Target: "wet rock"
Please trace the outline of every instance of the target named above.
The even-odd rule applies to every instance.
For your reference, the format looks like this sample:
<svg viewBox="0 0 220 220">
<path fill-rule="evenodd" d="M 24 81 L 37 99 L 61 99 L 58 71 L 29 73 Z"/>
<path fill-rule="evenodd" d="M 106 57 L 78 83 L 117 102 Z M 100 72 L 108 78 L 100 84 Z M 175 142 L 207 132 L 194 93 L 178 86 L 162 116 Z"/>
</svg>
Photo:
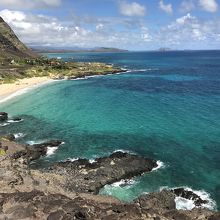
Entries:
<svg viewBox="0 0 220 220">
<path fill-rule="evenodd" d="M 8 120 L 8 114 L 5 112 L 0 112 L 0 122 L 4 122 L 4 121 Z"/>
<path fill-rule="evenodd" d="M 22 157 L 26 161 L 28 162 L 39 159 L 41 157 L 46 155 L 47 153 L 48 147 L 59 147 L 62 143 L 62 141 L 57 140 L 53 140 L 44 143 L 32 145 L 29 145 L 23 146 L 23 149 L 19 149 L 9 156 L 12 157 L 10 158 L 17 159 Z"/>
<path fill-rule="evenodd" d="M 94 163 L 90 163 L 88 159 L 80 159 L 76 161 L 70 162 L 72 161 L 60 162 L 51 167 L 49 171 L 62 175 L 65 175 L 67 180 L 67 188 L 72 191 L 83 192 L 88 192 L 92 193 L 97 194 L 104 185 L 113 183 L 119 181 L 123 179 L 129 179 L 136 176 L 140 175 L 145 172 L 149 172 L 158 165 L 155 160 L 153 160 L 137 156 L 138 155 L 131 155 L 127 153 L 120 152 L 116 152 L 108 157 L 97 158 Z"/>
<path fill-rule="evenodd" d="M 11 119 L 12 121 L 17 122 L 23 121 L 21 120 L 23 119 L 19 117 L 15 117 Z"/>
<path fill-rule="evenodd" d="M 206 204 L 209 202 L 206 200 L 201 199 L 197 194 L 196 194 L 192 191 L 182 188 L 174 188 L 176 189 L 172 189 L 171 192 L 173 192 L 176 196 L 184 198 L 189 200 L 193 200 L 195 205 L 196 206 L 200 207 L 201 206 L 204 204 Z"/>
<path fill-rule="evenodd" d="M 45 143 L 30 145 L 28 145 L 26 149 L 27 149 L 26 152 L 26 159 L 28 159 L 30 161 L 36 160 L 40 158 L 41 156 L 45 156 L 47 153 L 48 147 L 59 147 L 62 143 L 62 141 L 57 140 L 53 140 L 51 141 L 45 142 Z"/>
</svg>

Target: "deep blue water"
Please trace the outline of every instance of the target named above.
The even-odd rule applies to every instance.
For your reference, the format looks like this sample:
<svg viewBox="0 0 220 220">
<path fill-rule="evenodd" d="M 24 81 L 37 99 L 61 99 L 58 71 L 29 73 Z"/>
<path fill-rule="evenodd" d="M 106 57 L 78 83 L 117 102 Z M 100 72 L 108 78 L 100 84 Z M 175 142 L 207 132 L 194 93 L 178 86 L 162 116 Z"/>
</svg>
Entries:
<svg viewBox="0 0 220 220">
<path fill-rule="evenodd" d="M 38 88 L 1 105 L 1 111 L 6 111 L 13 115 L 21 115 L 25 120 L 20 123 L 16 123 L 0 128 L 1 132 L 26 133 L 25 137 L 20 139 L 21 142 L 46 140 L 52 138 L 64 140 L 66 144 L 61 147 L 51 156 L 42 159 L 37 163 L 45 166 L 52 162 L 72 158 L 82 157 L 93 158 L 109 154 L 115 150 L 120 149 L 127 150 L 143 156 L 149 157 L 163 162 L 165 167 L 135 179 L 135 184 L 123 187 L 109 186 L 101 191 L 105 194 L 111 194 L 125 200 L 130 200 L 145 192 L 155 191 L 165 186 L 171 187 L 186 186 L 196 190 L 204 190 L 210 194 L 220 208 L 220 51 L 184 51 L 180 52 L 146 52 L 114 53 L 49 54 L 48 57 L 61 57 L 65 60 L 88 61 L 96 61 L 110 63 L 132 70 L 130 72 L 117 75 L 113 75 L 90 78 L 85 80 L 55 82 Z"/>
</svg>

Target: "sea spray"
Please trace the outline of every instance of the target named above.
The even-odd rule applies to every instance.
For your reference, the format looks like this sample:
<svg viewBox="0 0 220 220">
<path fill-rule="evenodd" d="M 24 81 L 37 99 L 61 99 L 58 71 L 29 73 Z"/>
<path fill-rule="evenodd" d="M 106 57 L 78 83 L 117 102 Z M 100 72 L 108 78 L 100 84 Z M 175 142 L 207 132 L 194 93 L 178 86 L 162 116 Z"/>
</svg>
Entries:
<svg viewBox="0 0 220 220">
<path fill-rule="evenodd" d="M 22 133 L 18 133 L 14 134 L 15 139 L 17 139 L 22 138 L 26 136 L 26 134 Z"/>
<path fill-rule="evenodd" d="M 162 168 L 165 168 L 165 165 L 162 161 L 158 160 L 157 163 L 157 167 L 153 168 L 152 171 L 156 171 Z"/>
<path fill-rule="evenodd" d="M 192 188 L 188 187 L 177 187 L 180 188 L 184 188 L 184 190 L 193 192 L 195 194 L 201 198 L 203 200 L 208 202 L 203 204 L 199 207 L 203 208 L 206 208 L 212 210 L 216 210 L 217 204 L 216 206 L 216 202 L 212 199 L 210 194 L 204 190 L 193 190 Z M 191 210 L 196 207 L 197 207 L 194 200 L 181 197 L 182 196 L 176 196 L 175 199 L 176 204 L 176 208 L 179 210 Z M 160 187 L 160 191 L 164 189 L 168 190 L 172 190 L 176 189 L 176 187 L 172 188 L 166 187 Z"/>
</svg>

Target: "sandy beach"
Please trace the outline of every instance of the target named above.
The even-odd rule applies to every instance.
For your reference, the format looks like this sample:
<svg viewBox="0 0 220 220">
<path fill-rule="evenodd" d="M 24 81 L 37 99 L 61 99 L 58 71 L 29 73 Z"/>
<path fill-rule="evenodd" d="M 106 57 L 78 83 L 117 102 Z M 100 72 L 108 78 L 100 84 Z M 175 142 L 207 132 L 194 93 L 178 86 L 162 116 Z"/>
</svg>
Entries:
<svg viewBox="0 0 220 220">
<path fill-rule="evenodd" d="M 34 78 L 29 78 L 21 79 L 15 82 L 16 83 L 4 84 L 0 84 L 0 103 L 8 100 L 20 94 L 22 94 L 28 89 L 30 89 L 44 84 L 49 82 L 54 81 L 48 77 L 32 77 Z"/>
</svg>

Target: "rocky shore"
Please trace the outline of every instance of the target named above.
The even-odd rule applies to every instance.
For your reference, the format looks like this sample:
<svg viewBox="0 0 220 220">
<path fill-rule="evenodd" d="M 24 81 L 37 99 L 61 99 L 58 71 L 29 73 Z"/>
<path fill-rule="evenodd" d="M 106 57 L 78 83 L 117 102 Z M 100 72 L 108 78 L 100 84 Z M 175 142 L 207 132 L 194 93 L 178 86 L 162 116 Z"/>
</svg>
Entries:
<svg viewBox="0 0 220 220">
<path fill-rule="evenodd" d="M 107 184 L 111 184 L 124 179 L 130 179 L 152 170 L 158 166 L 155 160 L 121 152 L 116 152 L 106 157 L 98 158 L 92 162 L 86 159 L 80 159 L 73 161 L 58 162 L 48 168 L 42 169 L 32 169 L 29 163 L 47 154 L 48 149 L 62 147 L 62 141 L 58 140 L 53 140 L 45 143 L 32 145 L 22 145 L 15 142 L 12 134 L 0 137 L 0 208 L 0 219 L 46 219 L 50 220 L 87 219 L 125 219 L 167 220 L 173 219 L 178 220 L 194 220 L 198 219 L 205 220 L 220 220 L 220 213 L 201 208 L 201 204 L 206 204 L 207 202 L 194 193 L 183 188 L 168 190 L 142 195 L 131 203 L 122 202 L 113 197 L 98 195 L 100 189 Z M 175 197 L 180 197 L 194 201 L 196 208 L 190 211 L 176 210 Z M 5 122 L 8 118 L 6 113 L 0 113 L 1 120 Z"/>
</svg>

